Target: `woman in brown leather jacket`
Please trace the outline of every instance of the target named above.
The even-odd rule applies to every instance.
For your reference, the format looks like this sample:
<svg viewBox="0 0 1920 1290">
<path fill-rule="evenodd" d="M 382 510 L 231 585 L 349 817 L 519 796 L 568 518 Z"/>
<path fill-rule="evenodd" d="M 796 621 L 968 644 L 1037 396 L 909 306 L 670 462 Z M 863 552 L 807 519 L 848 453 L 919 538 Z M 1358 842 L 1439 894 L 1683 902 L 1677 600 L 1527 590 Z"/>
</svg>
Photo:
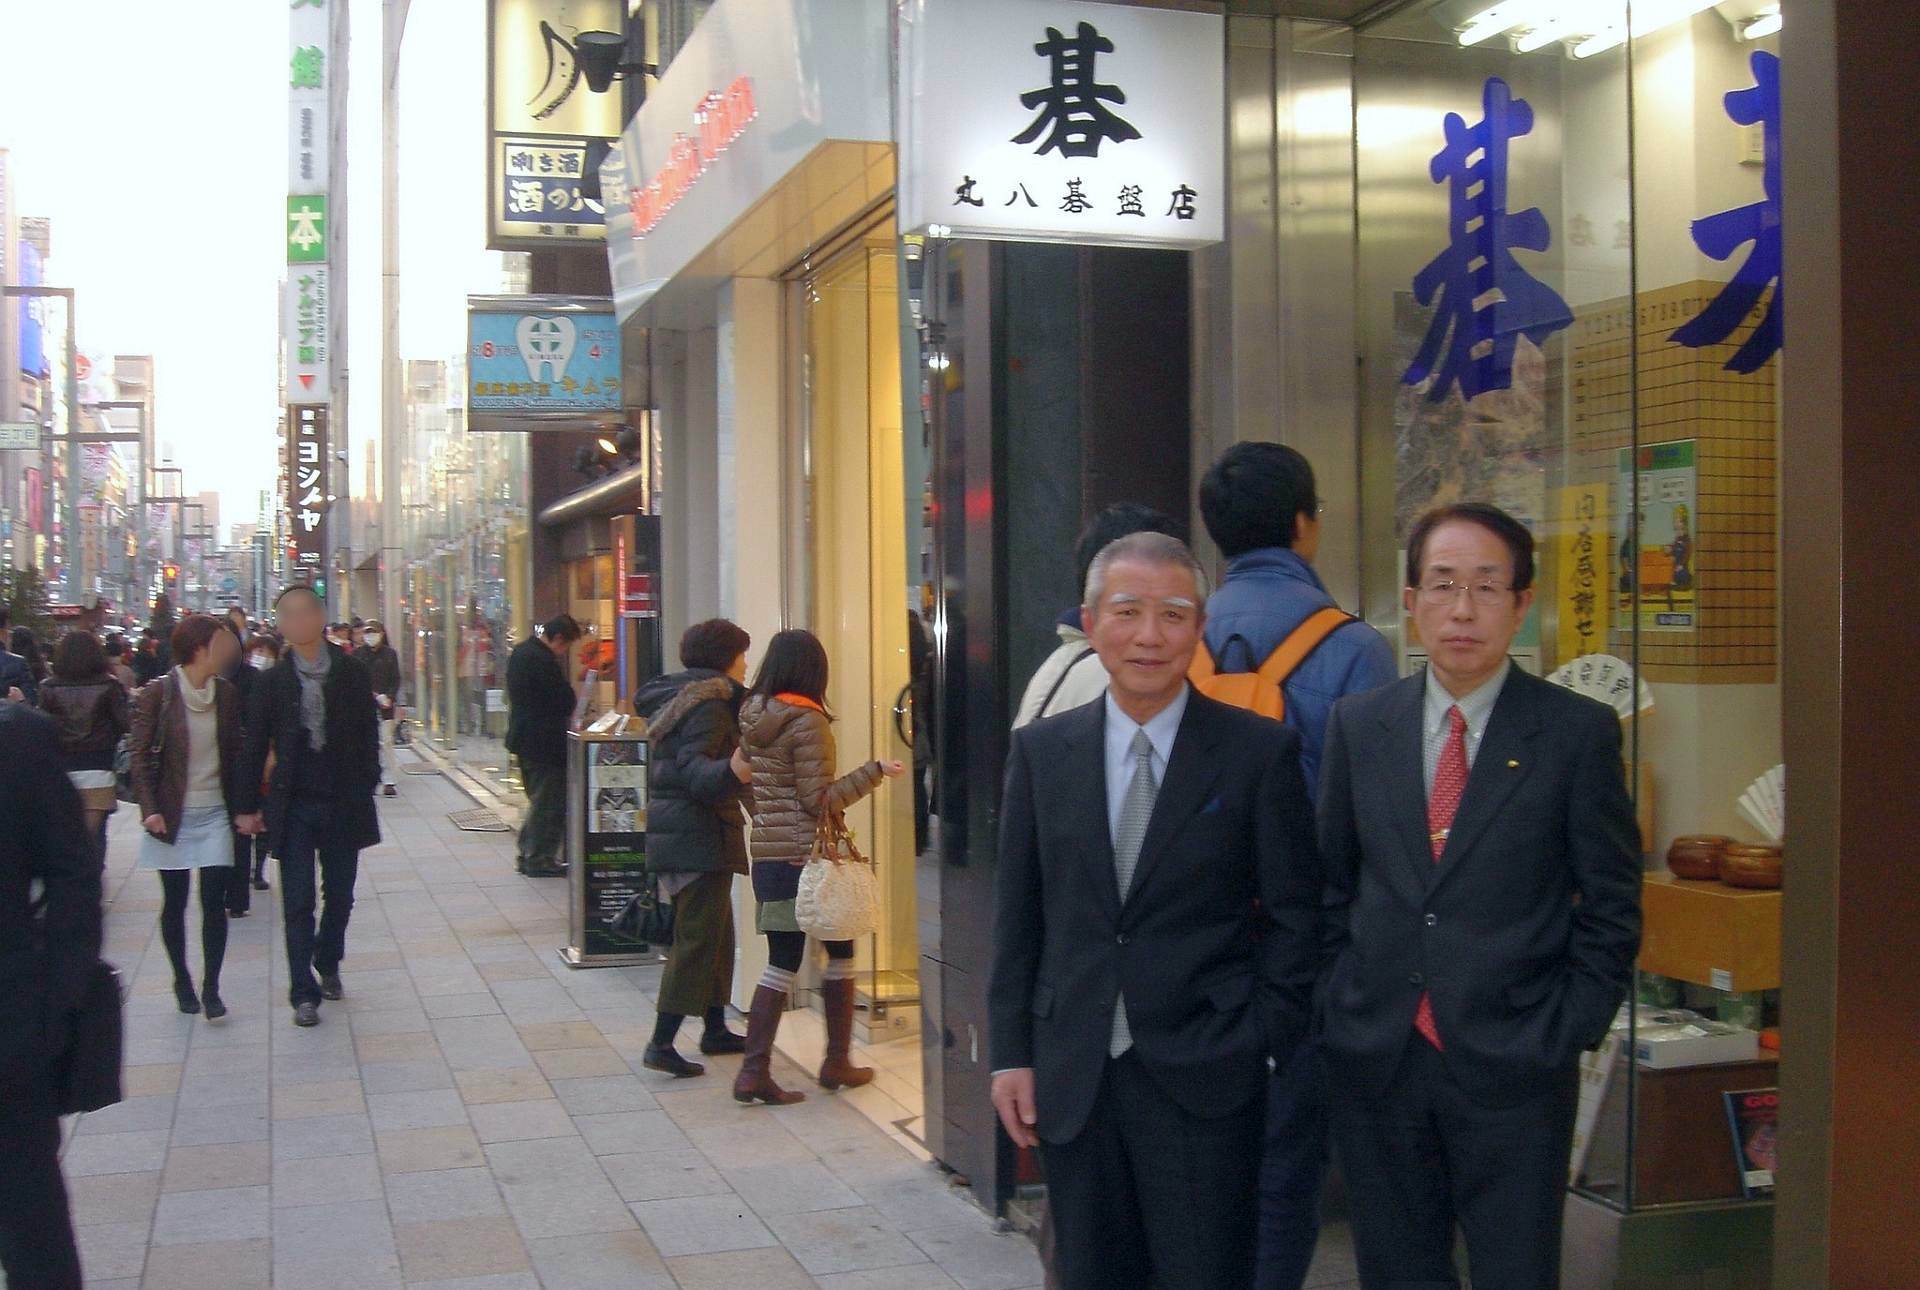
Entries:
<svg viewBox="0 0 1920 1290">
<path fill-rule="evenodd" d="M 104 864 L 108 816 L 117 808 L 114 769 L 117 747 L 130 728 L 128 694 L 110 669 L 108 658 L 97 636 L 83 628 L 68 629 L 54 649 L 52 676 L 39 687 L 39 704 L 58 724 L 64 771 L 79 792 L 90 838 Z"/>
<path fill-rule="evenodd" d="M 137 866 L 159 872 L 163 893 L 159 930 L 174 971 L 174 987 L 180 1012 L 191 1014 L 204 1010 L 209 1022 L 227 1015 L 218 988 L 227 939 L 226 882 L 245 879 L 234 867 L 233 811 L 242 737 L 236 690 L 223 675 L 241 649 L 233 631 L 205 614 L 192 614 L 174 628 L 170 642 L 175 667 L 148 683 L 136 697 L 132 736 L 132 775 L 145 830 Z M 199 870 L 204 975 L 197 995 L 185 956 L 185 910 L 192 871 Z"/>
<path fill-rule="evenodd" d="M 835 779 L 835 745 L 825 704 L 829 664 L 823 645 L 811 632 L 795 629 L 774 635 L 740 715 L 741 747 L 734 754 L 735 770 L 752 783 L 751 873 L 757 904 L 756 928 L 768 938 L 769 961 L 752 998 L 744 1059 L 732 1093 L 737 1101 L 791 1104 L 805 1095 L 781 1089 L 770 1076 L 770 1059 L 778 1025 L 804 954 L 806 938 L 794 916 L 800 872 L 811 854 L 821 814 L 841 812 L 876 789 L 884 778 L 904 774 L 904 763 L 871 761 Z M 852 1065 L 849 1058 L 854 1007 L 854 943 L 850 941 L 825 942 L 828 961 L 821 990 L 829 1040 L 817 1080 L 827 1090 L 864 1085 L 874 1078 L 871 1069 Z"/>
</svg>

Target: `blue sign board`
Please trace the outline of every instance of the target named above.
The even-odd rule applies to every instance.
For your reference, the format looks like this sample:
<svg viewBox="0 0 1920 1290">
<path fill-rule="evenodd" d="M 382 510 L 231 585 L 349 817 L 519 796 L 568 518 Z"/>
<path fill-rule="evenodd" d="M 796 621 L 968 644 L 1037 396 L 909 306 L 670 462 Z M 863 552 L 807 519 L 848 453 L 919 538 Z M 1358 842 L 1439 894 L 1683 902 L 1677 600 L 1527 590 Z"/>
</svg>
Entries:
<svg viewBox="0 0 1920 1290">
<path fill-rule="evenodd" d="M 549 417 L 617 412 L 622 409 L 620 331 L 613 314 L 568 308 L 503 312 L 475 309 L 470 312 L 467 372 L 467 405 L 470 412 Z"/>
</svg>

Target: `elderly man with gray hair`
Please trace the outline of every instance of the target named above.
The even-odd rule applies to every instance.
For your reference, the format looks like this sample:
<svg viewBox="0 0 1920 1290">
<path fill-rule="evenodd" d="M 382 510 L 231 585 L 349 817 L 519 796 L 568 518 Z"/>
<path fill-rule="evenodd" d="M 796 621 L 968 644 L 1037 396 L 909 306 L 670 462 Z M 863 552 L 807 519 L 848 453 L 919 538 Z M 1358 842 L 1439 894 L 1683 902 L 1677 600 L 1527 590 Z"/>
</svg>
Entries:
<svg viewBox="0 0 1920 1290">
<path fill-rule="evenodd" d="M 1056 1236 L 1056 1271 L 1065 1290 L 1144 1288 L 1227 1290 L 1252 1285 L 1262 1125 L 1270 1058 L 1285 1061 L 1308 1029 L 1322 875 L 1295 734 L 1281 724 L 1205 698 L 1186 679 L 1203 625 L 1208 579 L 1184 543 L 1145 531 L 1112 542 L 1091 563 L 1082 621 L 1109 679 L 1104 699 L 1028 726 L 1015 735 L 1006 776 L 996 887 L 995 952 L 989 998 L 994 1107 L 1011 1139 L 1041 1152 Z"/>
</svg>

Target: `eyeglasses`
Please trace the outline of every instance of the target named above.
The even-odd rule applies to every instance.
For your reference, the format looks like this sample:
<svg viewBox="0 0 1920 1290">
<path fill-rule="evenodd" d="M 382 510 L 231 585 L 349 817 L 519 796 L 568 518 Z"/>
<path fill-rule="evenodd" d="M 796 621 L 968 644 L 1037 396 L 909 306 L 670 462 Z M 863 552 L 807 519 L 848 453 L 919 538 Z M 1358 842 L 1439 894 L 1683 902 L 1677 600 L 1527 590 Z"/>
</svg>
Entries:
<svg viewBox="0 0 1920 1290">
<path fill-rule="evenodd" d="M 1468 592 L 1474 604 L 1484 608 L 1492 608 L 1502 603 L 1503 599 L 1511 594 L 1513 589 L 1509 586 L 1491 582 L 1484 582 L 1471 585 L 1450 580 L 1444 580 L 1418 586 L 1416 590 L 1422 603 L 1432 607 L 1453 606 L 1462 590 Z"/>
</svg>

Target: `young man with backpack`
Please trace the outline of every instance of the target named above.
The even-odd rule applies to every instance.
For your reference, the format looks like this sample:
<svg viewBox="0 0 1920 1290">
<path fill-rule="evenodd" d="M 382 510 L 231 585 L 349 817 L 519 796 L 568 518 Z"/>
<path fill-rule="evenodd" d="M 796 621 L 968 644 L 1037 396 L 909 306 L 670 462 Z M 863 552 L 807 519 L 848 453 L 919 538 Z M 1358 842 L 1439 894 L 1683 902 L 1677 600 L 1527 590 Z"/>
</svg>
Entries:
<svg viewBox="0 0 1920 1290">
<path fill-rule="evenodd" d="M 1328 717 L 1337 699 L 1386 685 L 1397 677 L 1394 649 L 1375 629 L 1337 607 L 1311 565 L 1320 540 L 1320 511 L 1311 464 L 1297 451 L 1284 445 L 1250 442 L 1233 446 L 1209 469 L 1200 486 L 1199 503 L 1205 526 L 1227 562 L 1224 580 L 1208 601 L 1203 643 L 1190 676 L 1200 693 L 1281 719 L 1301 737 L 1300 759 L 1310 795 L 1315 792 Z M 1308 1041 L 1272 1079 L 1267 1117 L 1256 1284 L 1259 1290 L 1299 1290 L 1311 1263 L 1319 1231 L 1319 1198 L 1328 1156 L 1328 1131 L 1316 1046 Z"/>
</svg>

